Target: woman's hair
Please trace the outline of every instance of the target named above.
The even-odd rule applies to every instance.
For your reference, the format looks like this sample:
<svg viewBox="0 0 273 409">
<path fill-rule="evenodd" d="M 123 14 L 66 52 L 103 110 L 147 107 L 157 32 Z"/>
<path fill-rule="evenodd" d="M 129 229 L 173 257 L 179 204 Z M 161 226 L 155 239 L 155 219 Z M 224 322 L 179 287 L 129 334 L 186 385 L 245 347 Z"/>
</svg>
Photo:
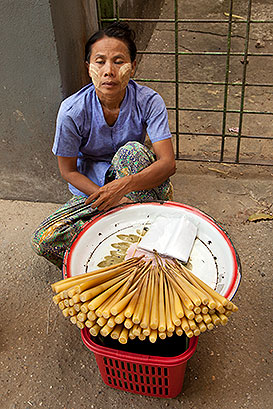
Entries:
<svg viewBox="0 0 273 409">
<path fill-rule="evenodd" d="M 121 22 L 115 22 L 110 25 L 98 31 L 91 36 L 87 42 L 85 48 L 85 62 L 89 62 L 92 49 L 92 45 L 99 40 L 105 37 L 113 37 L 122 41 L 127 45 L 129 51 L 131 62 L 133 62 L 136 58 L 136 53 L 137 51 L 135 43 L 135 32 L 131 29 L 127 23 Z"/>
</svg>

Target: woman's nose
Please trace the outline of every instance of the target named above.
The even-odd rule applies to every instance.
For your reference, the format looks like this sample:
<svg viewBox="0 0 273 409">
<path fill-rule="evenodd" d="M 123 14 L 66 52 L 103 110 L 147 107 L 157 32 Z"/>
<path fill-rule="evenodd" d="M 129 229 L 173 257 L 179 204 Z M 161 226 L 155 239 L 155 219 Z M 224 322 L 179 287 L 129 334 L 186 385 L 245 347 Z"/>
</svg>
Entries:
<svg viewBox="0 0 273 409">
<path fill-rule="evenodd" d="M 112 63 L 110 62 L 106 62 L 104 68 L 104 76 L 114 76 L 114 68 Z"/>
</svg>

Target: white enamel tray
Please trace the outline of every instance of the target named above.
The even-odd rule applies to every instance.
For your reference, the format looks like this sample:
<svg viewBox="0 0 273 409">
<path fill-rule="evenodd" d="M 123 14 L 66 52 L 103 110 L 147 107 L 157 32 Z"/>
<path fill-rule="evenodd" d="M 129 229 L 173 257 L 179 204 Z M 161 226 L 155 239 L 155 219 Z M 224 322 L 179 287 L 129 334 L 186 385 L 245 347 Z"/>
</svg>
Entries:
<svg viewBox="0 0 273 409">
<path fill-rule="evenodd" d="M 169 218 L 185 215 L 191 221 L 198 226 L 198 234 L 190 256 L 190 263 L 193 273 L 218 292 L 228 298 L 232 299 L 240 283 L 241 275 L 241 270 L 239 258 L 235 249 L 227 234 L 220 225 L 216 223 L 214 219 L 195 208 L 175 202 L 151 202 L 131 204 L 118 207 L 100 215 L 84 225 L 80 233 L 76 236 L 64 257 L 63 272 L 64 277 L 74 276 L 97 269 L 98 265 L 113 248 L 111 244 L 119 242 L 118 234 L 135 234 L 145 226 L 149 226 L 159 214 Z"/>
</svg>

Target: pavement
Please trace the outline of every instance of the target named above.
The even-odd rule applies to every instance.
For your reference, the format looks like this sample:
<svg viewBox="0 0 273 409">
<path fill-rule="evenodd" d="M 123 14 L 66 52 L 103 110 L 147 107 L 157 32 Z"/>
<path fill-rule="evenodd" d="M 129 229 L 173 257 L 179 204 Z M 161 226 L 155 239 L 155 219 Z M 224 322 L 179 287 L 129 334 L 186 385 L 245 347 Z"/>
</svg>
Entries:
<svg viewBox="0 0 273 409">
<path fill-rule="evenodd" d="M 1 243 L 0 274 L 2 299 L 0 324 L 1 350 L 1 388 L 0 409 L 21 409 L 44 408 L 48 409 L 131 408 L 172 408 L 197 409 L 205 407 L 212 409 L 248 408 L 263 409 L 273 408 L 272 385 L 272 255 L 272 220 L 266 219 L 255 222 L 248 222 L 249 215 L 259 212 L 264 212 L 272 216 L 272 168 L 268 167 L 191 163 L 179 162 L 176 175 L 172 178 L 175 191 L 175 201 L 193 206 L 214 217 L 228 232 L 240 257 L 242 268 L 242 280 L 234 301 L 240 310 L 232 316 L 227 326 L 200 335 L 196 353 L 188 362 L 182 391 L 176 398 L 168 399 L 151 397 L 129 393 L 106 386 L 102 379 L 93 354 L 82 343 L 79 330 L 66 321 L 52 302 L 51 283 L 61 278 L 59 270 L 31 250 L 29 243 L 31 233 L 42 220 L 60 205 L 55 203 L 44 203 L 10 200 L 0 200 Z"/>
</svg>

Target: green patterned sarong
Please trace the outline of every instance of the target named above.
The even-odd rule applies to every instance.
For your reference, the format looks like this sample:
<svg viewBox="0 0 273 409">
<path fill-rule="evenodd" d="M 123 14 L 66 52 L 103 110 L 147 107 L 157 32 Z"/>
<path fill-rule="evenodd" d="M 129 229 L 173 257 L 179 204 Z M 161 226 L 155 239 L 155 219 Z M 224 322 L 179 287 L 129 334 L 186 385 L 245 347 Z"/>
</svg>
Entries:
<svg viewBox="0 0 273 409">
<path fill-rule="evenodd" d="M 39 255 L 41 255 L 60 268 L 62 268 L 62 264 L 64 255 L 75 235 L 79 233 L 85 223 L 102 213 L 97 210 L 93 210 L 90 205 L 85 205 L 86 196 L 73 196 L 70 200 L 42 222 L 38 228 L 33 234 L 31 240 L 31 244 L 34 251 Z M 155 161 L 155 156 L 147 147 L 137 142 L 129 142 L 118 150 L 114 156 L 110 167 L 105 178 L 105 183 L 109 183 L 111 180 L 120 178 L 127 175 L 138 173 Z M 173 199 L 173 191 L 171 182 L 167 180 L 155 189 L 132 192 L 126 195 L 129 199 L 136 202 L 143 201 L 147 202 L 157 200 L 161 200 L 168 201 Z"/>
</svg>

